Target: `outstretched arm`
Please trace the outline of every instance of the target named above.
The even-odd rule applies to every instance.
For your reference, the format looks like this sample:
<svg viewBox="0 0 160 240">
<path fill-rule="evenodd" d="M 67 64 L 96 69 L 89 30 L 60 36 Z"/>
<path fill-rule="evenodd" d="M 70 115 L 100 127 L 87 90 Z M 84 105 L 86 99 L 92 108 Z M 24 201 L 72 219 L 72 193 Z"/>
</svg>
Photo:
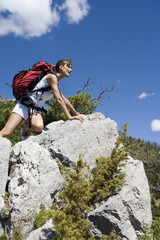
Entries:
<svg viewBox="0 0 160 240">
<path fill-rule="evenodd" d="M 67 107 L 68 109 L 69 107 L 69 110 L 76 116 L 74 117 L 78 116 L 78 117 L 83 119 L 84 120 L 83 118 L 84 114 L 79 114 L 75 109 L 68 99 L 60 92 L 61 96 L 63 99 Z"/>
<path fill-rule="evenodd" d="M 69 120 L 77 119 L 81 121 L 82 123 L 84 119 L 83 118 L 74 108 L 70 102 L 64 97 L 62 93 L 61 94 L 58 88 L 58 81 L 56 76 L 52 74 L 48 74 L 47 78 L 46 78 L 48 83 L 51 87 L 53 91 L 54 98 L 55 98 L 58 104 L 62 111 L 66 116 Z M 68 107 L 70 109 L 73 114 L 75 114 L 75 116 L 71 116 L 67 108 Z"/>
<path fill-rule="evenodd" d="M 69 109 L 74 115 L 80 115 L 75 109 L 68 99 L 60 92 L 61 96 L 64 101 L 66 105 Z"/>
</svg>

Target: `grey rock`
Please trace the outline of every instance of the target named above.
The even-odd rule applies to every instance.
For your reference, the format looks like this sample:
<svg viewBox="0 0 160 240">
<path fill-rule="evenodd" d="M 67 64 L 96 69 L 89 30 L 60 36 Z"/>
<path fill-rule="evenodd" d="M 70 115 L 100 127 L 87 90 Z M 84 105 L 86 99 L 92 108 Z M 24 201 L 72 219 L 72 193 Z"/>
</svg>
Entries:
<svg viewBox="0 0 160 240">
<path fill-rule="evenodd" d="M 31 232 L 30 235 L 25 239 L 28 240 L 53 240 L 55 236 L 55 232 L 52 222 L 51 218 L 50 220 L 46 222 L 46 224 L 39 228 Z"/>
<path fill-rule="evenodd" d="M 102 155 L 109 156 L 113 147 L 115 142 L 118 135 L 117 129 L 117 125 L 114 121 L 109 118 L 106 119 L 101 113 L 96 113 L 91 115 L 85 116 L 85 119 L 83 123 L 77 120 L 69 121 L 65 122 L 61 121 L 49 124 L 45 129 L 49 129 L 38 136 L 37 140 L 34 136 L 27 141 L 37 141 L 41 145 L 48 149 L 53 153 L 53 157 L 57 157 L 61 162 L 67 162 L 71 161 L 76 162 L 79 157 L 79 154 L 82 154 L 83 160 L 88 162 L 91 165 L 95 163 L 95 158 L 102 156 Z"/>
<path fill-rule="evenodd" d="M 0 137 L 0 216 L 2 216 L 2 212 L 5 206 L 4 198 L 5 194 L 6 187 L 8 176 L 8 171 L 9 159 L 11 151 L 11 145 L 10 141 L 5 138 Z M 4 231 L 3 226 L 3 220 L 0 219 L 0 236 L 2 235 Z"/>
<path fill-rule="evenodd" d="M 1 177 L 0 186 L 0 196 L 4 196 L 5 194 L 6 183 L 7 181 L 8 175 L 8 171 L 9 159 L 11 151 L 11 145 L 10 141 L 5 138 L 0 137 L 0 179 Z"/>
<path fill-rule="evenodd" d="M 109 157 L 118 135 L 117 126 L 115 122 L 109 118 L 105 118 L 101 113 L 96 113 L 86 116 L 83 123 L 77 120 L 69 121 L 60 121 L 54 122 L 45 127 L 41 134 L 33 136 L 22 142 L 17 143 L 8 153 L 8 155 L 4 154 L 7 164 L 10 154 L 10 171 L 8 189 L 10 196 L 9 200 L 10 214 L 10 222 L 8 222 L 8 231 L 12 237 L 12 228 L 17 227 L 21 229 L 21 233 L 26 240 L 54 239 L 55 232 L 51 220 L 45 224 L 42 228 L 32 231 L 35 215 L 39 210 L 42 203 L 46 208 L 50 208 L 56 199 L 57 193 L 61 190 L 64 179 L 61 175 L 58 167 L 58 163 L 62 163 L 70 168 L 70 160 L 75 162 L 79 159 L 79 154 L 82 154 L 82 159 L 88 163 L 92 169 L 95 165 L 95 159 L 102 156 Z M 101 235 L 113 231 L 120 235 L 122 239 L 136 240 L 137 236 L 142 233 L 142 228 L 146 226 L 150 228 L 152 219 L 148 182 L 144 170 L 142 162 L 127 157 L 125 170 L 127 175 L 125 184 L 117 194 L 108 198 L 103 202 L 96 204 L 96 208 L 89 213 L 89 220 L 94 224 L 94 230 L 91 232 L 99 239 Z M 5 171 L 4 181 L 1 188 L 0 203 L 1 208 L 4 208 L 3 197 L 7 180 L 8 165 L 3 165 L 2 175 Z M 3 145 L 2 150 L 7 148 L 8 140 L 0 138 Z M 2 233 L 2 229 L 0 226 L 0 236 Z M 2 157 L 0 163 L 4 161 Z"/>
<path fill-rule="evenodd" d="M 9 189 L 11 205 L 11 222 L 16 226 L 20 226 L 24 234 L 31 230 L 34 219 L 35 212 L 39 209 L 40 205 L 42 204 L 49 208 L 52 204 L 54 197 L 60 187 L 62 182 L 62 178 L 60 174 L 59 169 L 55 160 L 56 159 L 52 159 L 50 153 L 45 149 L 35 142 L 30 143 L 26 141 L 18 143 L 14 146 L 11 158 L 11 165 L 12 163 L 11 172 L 11 180 L 9 185 Z"/>
<path fill-rule="evenodd" d="M 102 156 L 102 155 L 109 156 L 116 140 L 118 134 L 117 131 L 117 125 L 113 120 L 107 119 L 100 113 L 97 113 L 86 117 L 83 123 L 77 120 L 65 122 L 61 121 L 50 124 L 48 130 L 44 131 L 40 135 L 31 137 L 27 140 L 23 142 L 20 142 L 14 146 L 10 160 L 11 164 L 11 168 L 9 189 L 11 205 L 11 220 L 14 225 L 21 225 L 23 233 L 27 234 L 32 228 L 35 213 L 43 203 L 48 209 L 52 205 L 55 195 L 62 185 L 63 179 L 60 174 L 57 162 L 61 162 L 68 165 L 70 161 L 77 161 L 79 157 L 79 154 L 83 154 L 83 159 L 87 161 L 89 164 L 94 165 L 95 161 L 95 158 Z"/>
<path fill-rule="evenodd" d="M 123 240 L 136 240 L 138 236 L 142 234 L 144 226 L 145 227 L 151 228 L 152 219 L 150 193 L 146 176 L 142 162 L 138 160 L 133 160 L 130 156 L 126 161 L 126 166 L 123 170 L 126 172 L 125 183 L 121 190 L 115 195 L 110 197 L 104 202 L 100 204 L 97 208 L 90 212 L 89 217 L 90 220 L 95 227 L 94 232 L 99 238 L 103 234 L 110 234 L 110 232 L 114 232 L 119 234 Z"/>
<path fill-rule="evenodd" d="M 4 199 L 1 195 L 0 198 L 0 212 L 4 207 L 5 205 L 4 200 Z"/>
</svg>

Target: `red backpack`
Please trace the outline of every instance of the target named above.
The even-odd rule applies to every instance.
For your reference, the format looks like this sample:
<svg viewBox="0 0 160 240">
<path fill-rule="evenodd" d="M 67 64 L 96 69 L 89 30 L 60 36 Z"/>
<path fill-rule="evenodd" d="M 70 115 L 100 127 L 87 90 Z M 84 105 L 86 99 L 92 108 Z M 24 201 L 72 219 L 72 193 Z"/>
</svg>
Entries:
<svg viewBox="0 0 160 240">
<path fill-rule="evenodd" d="M 46 112 L 46 111 L 42 106 L 42 108 L 35 106 L 35 105 L 34 101 L 30 98 L 29 93 L 38 91 L 42 91 L 42 92 L 50 90 L 51 88 L 50 86 L 36 90 L 33 90 L 36 85 L 46 74 L 51 73 L 55 74 L 55 73 L 51 71 L 51 63 L 43 62 L 45 61 L 40 61 L 32 66 L 32 68 L 25 70 L 23 70 L 16 74 L 15 75 L 13 79 L 12 88 L 13 94 L 16 99 L 22 104 L 29 108 L 37 109 L 37 110 Z"/>
</svg>

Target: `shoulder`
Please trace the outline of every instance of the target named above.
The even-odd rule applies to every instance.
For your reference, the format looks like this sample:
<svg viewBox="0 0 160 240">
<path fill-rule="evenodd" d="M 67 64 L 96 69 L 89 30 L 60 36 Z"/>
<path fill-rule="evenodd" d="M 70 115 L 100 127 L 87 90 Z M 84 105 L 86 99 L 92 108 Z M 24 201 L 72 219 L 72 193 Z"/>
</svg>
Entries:
<svg viewBox="0 0 160 240">
<path fill-rule="evenodd" d="M 52 84 L 56 84 L 57 85 L 58 84 L 58 80 L 56 75 L 51 73 L 48 73 L 46 76 L 46 80 L 49 85 Z"/>
</svg>

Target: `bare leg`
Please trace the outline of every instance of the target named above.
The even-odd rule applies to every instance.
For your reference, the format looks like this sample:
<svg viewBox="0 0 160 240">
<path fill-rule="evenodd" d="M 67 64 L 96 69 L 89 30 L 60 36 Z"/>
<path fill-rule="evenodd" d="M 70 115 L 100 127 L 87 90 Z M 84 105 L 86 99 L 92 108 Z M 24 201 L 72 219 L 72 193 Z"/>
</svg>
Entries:
<svg viewBox="0 0 160 240">
<path fill-rule="evenodd" d="M 41 133 L 43 129 L 44 126 L 42 116 L 38 113 L 36 114 L 32 114 L 31 119 L 31 127 L 30 129 L 28 125 L 23 127 L 23 131 L 22 135 L 25 136 L 27 136 L 27 133 L 30 132 L 37 133 Z"/>
<path fill-rule="evenodd" d="M 4 137 L 8 137 L 9 135 L 13 133 L 13 132 L 19 125 L 22 121 L 23 119 L 19 114 L 15 113 L 11 113 L 11 115 L 7 122 L 5 126 L 0 132 L 0 136 Z"/>
</svg>

